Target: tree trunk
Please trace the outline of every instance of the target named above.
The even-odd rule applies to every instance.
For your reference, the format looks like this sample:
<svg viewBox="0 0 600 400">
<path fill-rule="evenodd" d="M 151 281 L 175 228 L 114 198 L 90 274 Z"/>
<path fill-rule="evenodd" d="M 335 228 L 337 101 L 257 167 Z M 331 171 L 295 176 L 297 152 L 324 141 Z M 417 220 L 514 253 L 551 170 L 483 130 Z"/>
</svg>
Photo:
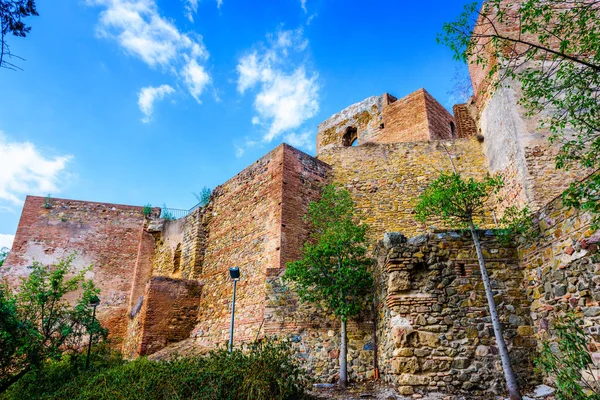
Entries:
<svg viewBox="0 0 600 400">
<path fill-rule="evenodd" d="M 485 265 L 482 251 L 477 232 L 472 221 L 469 221 L 470 225 L 470 229 L 475 246 L 486 295 L 493 328 L 499 352 L 507 386 L 511 400 L 522 400 L 516 378 L 512 369 L 508 351 L 503 336 L 490 283 L 488 274 Z"/>
<path fill-rule="evenodd" d="M 346 323 L 346 319 L 342 317 L 341 322 L 341 332 L 340 355 L 339 354 L 340 371 L 339 386 L 342 388 L 346 388 L 347 384 L 347 346 Z"/>
</svg>

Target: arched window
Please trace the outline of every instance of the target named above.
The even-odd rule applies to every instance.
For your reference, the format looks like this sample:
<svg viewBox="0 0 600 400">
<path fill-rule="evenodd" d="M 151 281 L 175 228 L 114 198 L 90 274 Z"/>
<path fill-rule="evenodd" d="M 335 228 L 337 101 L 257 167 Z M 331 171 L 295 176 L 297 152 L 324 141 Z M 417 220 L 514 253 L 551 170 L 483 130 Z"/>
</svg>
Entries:
<svg viewBox="0 0 600 400">
<path fill-rule="evenodd" d="M 454 137 L 456 136 L 456 128 L 454 122 L 451 121 L 450 124 L 451 132 L 451 136 Z"/>
<path fill-rule="evenodd" d="M 348 127 L 345 132 L 342 139 L 342 145 L 347 147 L 351 146 L 355 146 L 358 144 L 357 137 L 357 128 L 353 127 Z"/>
</svg>

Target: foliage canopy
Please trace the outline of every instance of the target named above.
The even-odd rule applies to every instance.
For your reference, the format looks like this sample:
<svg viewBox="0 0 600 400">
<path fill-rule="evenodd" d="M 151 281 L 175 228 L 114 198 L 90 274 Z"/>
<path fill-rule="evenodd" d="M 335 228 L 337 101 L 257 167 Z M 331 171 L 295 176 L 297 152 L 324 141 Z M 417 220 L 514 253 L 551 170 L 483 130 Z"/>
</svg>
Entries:
<svg viewBox="0 0 600 400">
<path fill-rule="evenodd" d="M 334 314 L 344 320 L 359 314 L 368 302 L 373 284 L 373 278 L 367 268 L 373 263 L 367 256 L 367 235 L 368 226 L 360 223 L 360 219 L 354 208 L 354 204 L 347 190 L 337 188 L 333 185 L 328 185 L 324 188 L 321 200 L 311 203 L 306 217 L 312 228 L 310 239 L 305 243 L 301 259 L 288 263 L 284 279 L 295 283 L 294 287 L 301 300 L 319 304 L 323 301 Z"/>
<path fill-rule="evenodd" d="M 0 392 L 30 370 L 38 368 L 47 360 L 58 360 L 66 353 L 78 351 L 83 344 L 83 340 L 91 331 L 95 342 L 103 340 L 106 336 L 107 332 L 91 314 L 88 303 L 100 293 L 92 281 L 84 280 L 85 269 L 78 272 L 72 267 L 73 257 L 72 255 L 50 266 L 45 266 L 37 262 L 32 263 L 30 275 L 24 279 L 17 293 L 12 292 L 6 285 L 0 286 L 0 382 Z M 81 293 L 74 306 L 65 300 L 65 295 L 81 290 Z"/>
<path fill-rule="evenodd" d="M 515 2 L 503 0 L 485 0 L 481 9 L 478 3 L 467 4 L 462 12 L 454 22 L 444 24 L 443 31 L 438 37 L 438 41 L 446 45 L 453 51 L 455 59 L 481 66 L 487 73 L 487 79 L 494 88 L 517 81 L 521 89 L 519 102 L 525 109 L 528 116 L 539 118 L 539 126 L 550 131 L 549 141 L 559 144 L 560 150 L 555 160 L 557 169 L 580 167 L 596 170 L 600 167 L 600 0 L 524 0 Z M 563 198 L 566 204 L 593 212 L 596 228 L 600 222 L 600 174 L 582 183 L 573 183 L 565 193 Z"/>
</svg>

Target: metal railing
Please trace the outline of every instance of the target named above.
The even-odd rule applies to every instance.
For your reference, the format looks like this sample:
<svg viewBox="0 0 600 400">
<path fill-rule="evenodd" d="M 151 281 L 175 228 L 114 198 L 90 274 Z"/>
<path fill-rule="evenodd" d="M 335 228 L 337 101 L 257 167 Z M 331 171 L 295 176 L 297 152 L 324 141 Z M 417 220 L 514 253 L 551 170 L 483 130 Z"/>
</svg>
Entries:
<svg viewBox="0 0 600 400">
<path fill-rule="evenodd" d="M 197 209 L 203 206 L 200 202 L 188 210 L 180 209 L 169 208 L 165 207 L 161 207 L 161 211 L 160 218 L 170 220 L 174 220 L 183 218 L 187 216 Z"/>
</svg>

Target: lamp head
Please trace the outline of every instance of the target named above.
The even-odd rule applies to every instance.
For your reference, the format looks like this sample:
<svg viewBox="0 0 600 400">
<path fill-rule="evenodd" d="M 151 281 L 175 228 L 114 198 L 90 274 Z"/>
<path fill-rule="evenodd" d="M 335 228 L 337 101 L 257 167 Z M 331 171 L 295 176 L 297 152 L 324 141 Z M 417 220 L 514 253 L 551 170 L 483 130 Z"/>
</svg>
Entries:
<svg viewBox="0 0 600 400">
<path fill-rule="evenodd" d="M 100 304 L 100 300 L 98 296 L 94 295 L 90 298 L 89 302 L 89 306 L 94 307 L 98 306 Z"/>
<path fill-rule="evenodd" d="M 229 269 L 230 276 L 232 280 L 239 280 L 240 278 L 240 272 L 239 267 L 233 267 Z"/>
</svg>

